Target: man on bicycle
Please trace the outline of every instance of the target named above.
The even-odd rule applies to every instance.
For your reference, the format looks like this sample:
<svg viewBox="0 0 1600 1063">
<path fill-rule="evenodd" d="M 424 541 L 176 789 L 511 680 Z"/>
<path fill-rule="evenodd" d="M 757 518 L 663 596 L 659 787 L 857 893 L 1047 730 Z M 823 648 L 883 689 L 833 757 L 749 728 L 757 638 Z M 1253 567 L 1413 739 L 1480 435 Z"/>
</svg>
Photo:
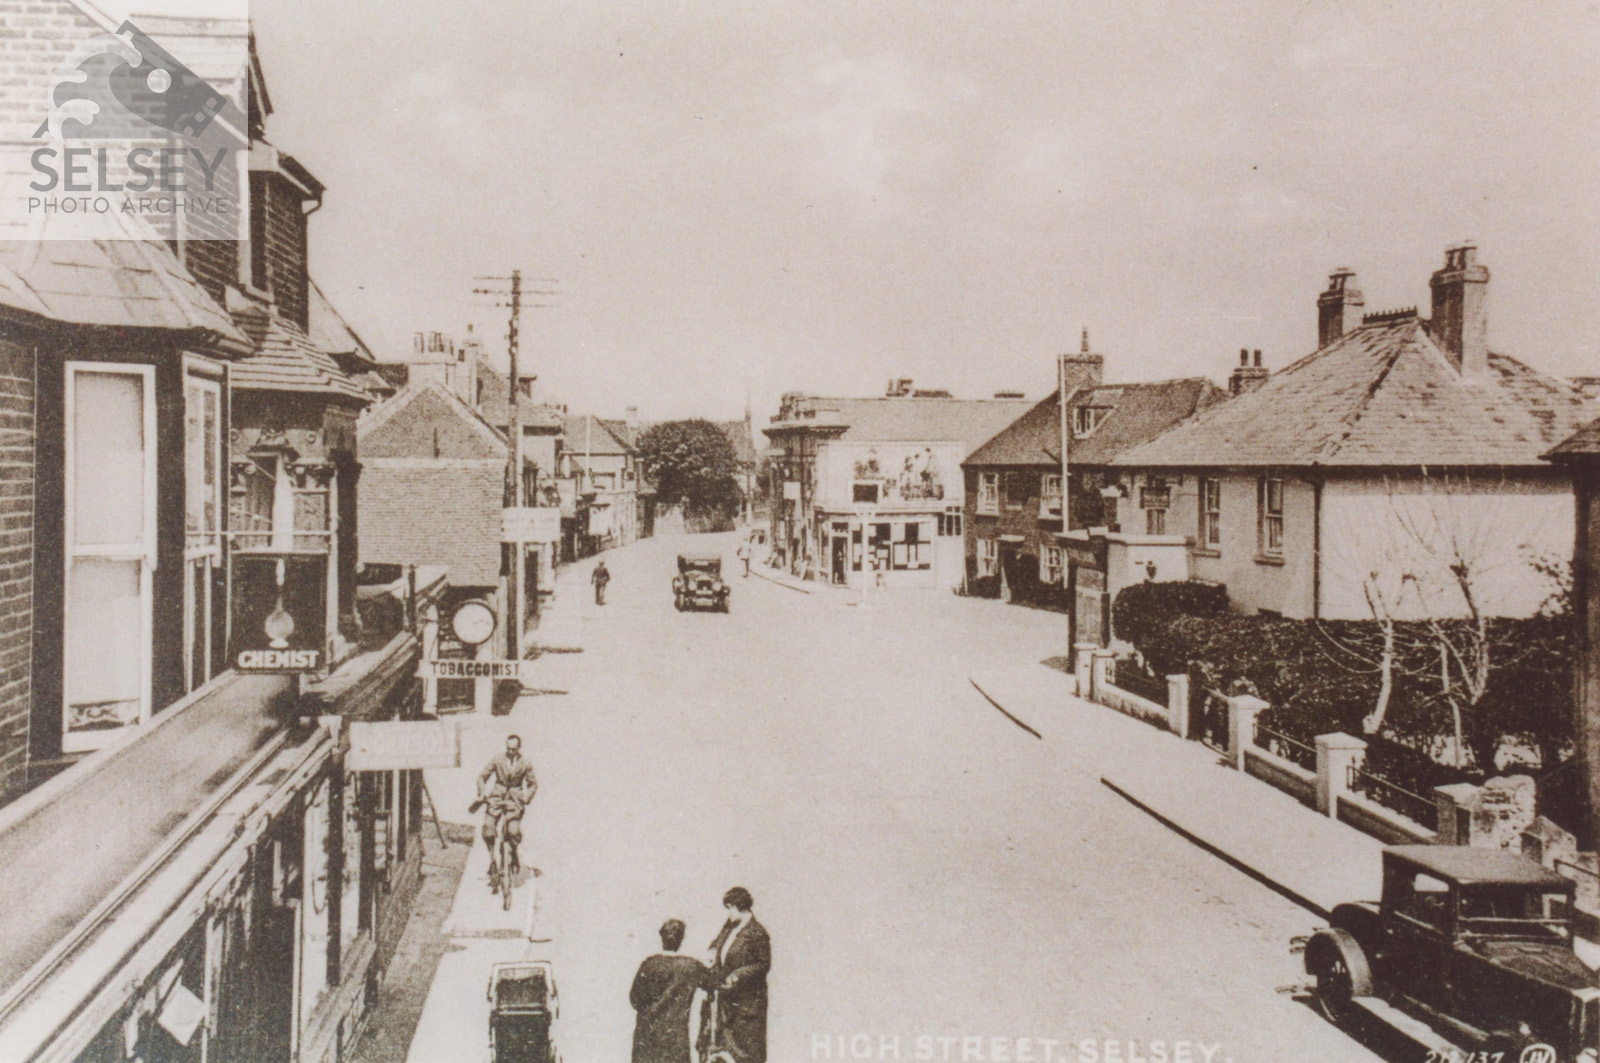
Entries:
<svg viewBox="0 0 1600 1063">
<path fill-rule="evenodd" d="M 508 873 L 515 873 L 520 867 L 518 848 L 521 837 L 521 821 L 524 810 L 537 791 L 537 781 L 530 764 L 520 755 L 521 739 L 517 734 L 507 736 L 505 752 L 491 759 L 478 778 L 479 803 L 486 808 L 481 832 L 489 851 L 492 869 L 496 860 L 496 837 L 502 832 L 508 844 Z"/>
</svg>

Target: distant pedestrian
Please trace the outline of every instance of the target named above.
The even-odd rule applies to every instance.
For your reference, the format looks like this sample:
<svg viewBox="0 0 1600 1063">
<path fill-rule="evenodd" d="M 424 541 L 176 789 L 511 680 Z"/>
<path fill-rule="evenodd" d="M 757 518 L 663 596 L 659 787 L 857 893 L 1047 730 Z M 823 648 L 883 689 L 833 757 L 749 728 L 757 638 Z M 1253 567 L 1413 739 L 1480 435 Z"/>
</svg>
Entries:
<svg viewBox="0 0 1600 1063">
<path fill-rule="evenodd" d="M 604 606 L 606 587 L 611 578 L 603 559 L 596 566 L 591 577 L 594 588 L 596 604 Z"/>
<path fill-rule="evenodd" d="M 747 578 L 750 572 L 751 545 L 749 539 L 742 541 L 737 551 L 737 557 L 742 562 L 743 568 L 743 577 Z"/>
<path fill-rule="evenodd" d="M 726 892 L 722 901 L 730 916 L 710 947 L 711 970 L 708 982 L 711 994 L 703 1005 L 699 1041 L 703 1057 L 709 1049 L 721 1048 L 736 1063 L 766 1063 L 767 976 L 771 963 L 770 939 L 764 927 L 752 917 L 753 899 L 748 890 L 738 886 Z M 712 1012 L 715 1008 L 716 1045 L 710 1043 L 713 1019 Z"/>
<path fill-rule="evenodd" d="M 685 923 L 670 918 L 659 929 L 662 951 L 645 959 L 639 968 L 628 997 L 637 1015 L 633 1040 L 632 1063 L 692 1063 L 688 1021 L 695 992 L 706 985 L 710 972 L 705 965 L 691 957 L 678 954 L 685 932 Z"/>
</svg>

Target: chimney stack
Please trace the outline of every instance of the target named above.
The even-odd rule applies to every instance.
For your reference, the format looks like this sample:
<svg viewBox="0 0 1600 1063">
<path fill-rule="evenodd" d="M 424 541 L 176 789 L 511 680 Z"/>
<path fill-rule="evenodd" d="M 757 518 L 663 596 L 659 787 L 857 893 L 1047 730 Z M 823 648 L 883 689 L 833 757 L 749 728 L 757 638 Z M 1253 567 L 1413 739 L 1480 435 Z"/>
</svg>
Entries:
<svg viewBox="0 0 1600 1063">
<path fill-rule="evenodd" d="M 1255 389 L 1267 380 L 1270 372 L 1262 366 L 1262 353 L 1259 349 L 1255 350 L 1252 358 L 1250 350 L 1241 347 L 1239 365 L 1232 373 L 1229 379 L 1229 391 L 1231 396 L 1236 396 Z"/>
<path fill-rule="evenodd" d="M 1074 388 L 1081 388 L 1085 389 L 1098 387 L 1103 380 L 1104 355 L 1090 353 L 1090 347 L 1087 328 L 1083 328 L 1079 353 L 1073 354 L 1063 354 L 1065 388 L 1069 392 Z"/>
<path fill-rule="evenodd" d="M 1471 241 L 1446 249 L 1446 265 L 1431 276 L 1432 314 L 1429 330 L 1434 340 L 1464 376 L 1481 374 L 1487 370 L 1487 333 L 1486 296 L 1489 273 L 1486 267 L 1476 263 L 1476 247 Z"/>
<path fill-rule="evenodd" d="M 1326 347 L 1360 325 L 1364 300 L 1362 293 L 1354 287 L 1355 275 L 1349 268 L 1341 267 L 1329 275 L 1329 288 L 1318 296 L 1318 349 Z"/>
</svg>

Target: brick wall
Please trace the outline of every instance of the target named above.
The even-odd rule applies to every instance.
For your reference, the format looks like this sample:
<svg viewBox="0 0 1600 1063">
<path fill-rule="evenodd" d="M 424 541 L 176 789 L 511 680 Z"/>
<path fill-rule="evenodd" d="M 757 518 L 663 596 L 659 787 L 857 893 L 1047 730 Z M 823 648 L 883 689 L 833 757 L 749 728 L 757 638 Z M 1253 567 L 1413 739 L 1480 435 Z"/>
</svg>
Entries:
<svg viewBox="0 0 1600 1063">
<path fill-rule="evenodd" d="M 34 440 L 35 383 L 32 350 L 10 342 L 0 342 L 0 802 L 10 798 L 25 785 L 31 700 L 31 641 L 33 593 Z"/>
<path fill-rule="evenodd" d="M 5 72 L 0 84 L 0 138 L 15 140 L 30 139 L 49 111 L 48 93 L 51 75 L 77 43 L 105 30 L 70 2 L 0 0 L 0 71 Z"/>
<path fill-rule="evenodd" d="M 185 242 L 183 250 L 185 265 L 201 286 L 221 305 L 225 305 L 225 295 L 227 286 L 238 282 L 238 264 L 239 246 L 236 242 L 216 240 L 192 240 Z"/>
<path fill-rule="evenodd" d="M 281 315 L 304 329 L 308 327 L 307 227 L 300 192 L 286 179 L 279 175 L 257 172 L 250 175 L 252 260 L 253 284 L 273 295 Z"/>
</svg>

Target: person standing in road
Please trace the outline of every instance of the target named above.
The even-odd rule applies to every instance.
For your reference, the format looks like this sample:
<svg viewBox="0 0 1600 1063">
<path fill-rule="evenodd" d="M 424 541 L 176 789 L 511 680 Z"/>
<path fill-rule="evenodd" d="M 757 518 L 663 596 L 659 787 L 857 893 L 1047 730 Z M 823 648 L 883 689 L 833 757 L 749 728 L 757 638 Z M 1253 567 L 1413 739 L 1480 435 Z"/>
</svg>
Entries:
<svg viewBox="0 0 1600 1063">
<path fill-rule="evenodd" d="M 730 915 L 710 947 L 711 970 L 707 984 L 712 991 L 702 1007 L 699 1046 L 703 1057 L 709 1046 L 722 1049 L 737 1063 L 766 1063 L 767 976 L 771 963 L 770 939 L 764 927 L 752 917 L 753 899 L 748 890 L 736 886 L 725 893 L 723 903 Z M 716 1008 L 717 1045 L 710 1046 L 711 1008 Z"/>
<path fill-rule="evenodd" d="M 692 1063 L 689 1030 L 690 1010 L 696 991 L 706 985 L 710 972 L 705 965 L 691 957 L 678 954 L 686 929 L 682 920 L 668 919 L 659 930 L 663 951 L 645 959 L 639 968 L 630 990 L 629 999 L 637 1015 L 633 1040 L 632 1063 Z"/>
<path fill-rule="evenodd" d="M 743 568 L 743 577 L 747 578 L 750 574 L 751 542 L 747 539 L 742 541 L 737 551 L 737 557 L 742 562 Z"/>
<path fill-rule="evenodd" d="M 593 571 L 591 579 L 594 586 L 595 602 L 598 605 L 605 605 L 605 597 L 606 587 L 610 580 L 610 574 L 603 560 L 600 560 Z"/>
</svg>

